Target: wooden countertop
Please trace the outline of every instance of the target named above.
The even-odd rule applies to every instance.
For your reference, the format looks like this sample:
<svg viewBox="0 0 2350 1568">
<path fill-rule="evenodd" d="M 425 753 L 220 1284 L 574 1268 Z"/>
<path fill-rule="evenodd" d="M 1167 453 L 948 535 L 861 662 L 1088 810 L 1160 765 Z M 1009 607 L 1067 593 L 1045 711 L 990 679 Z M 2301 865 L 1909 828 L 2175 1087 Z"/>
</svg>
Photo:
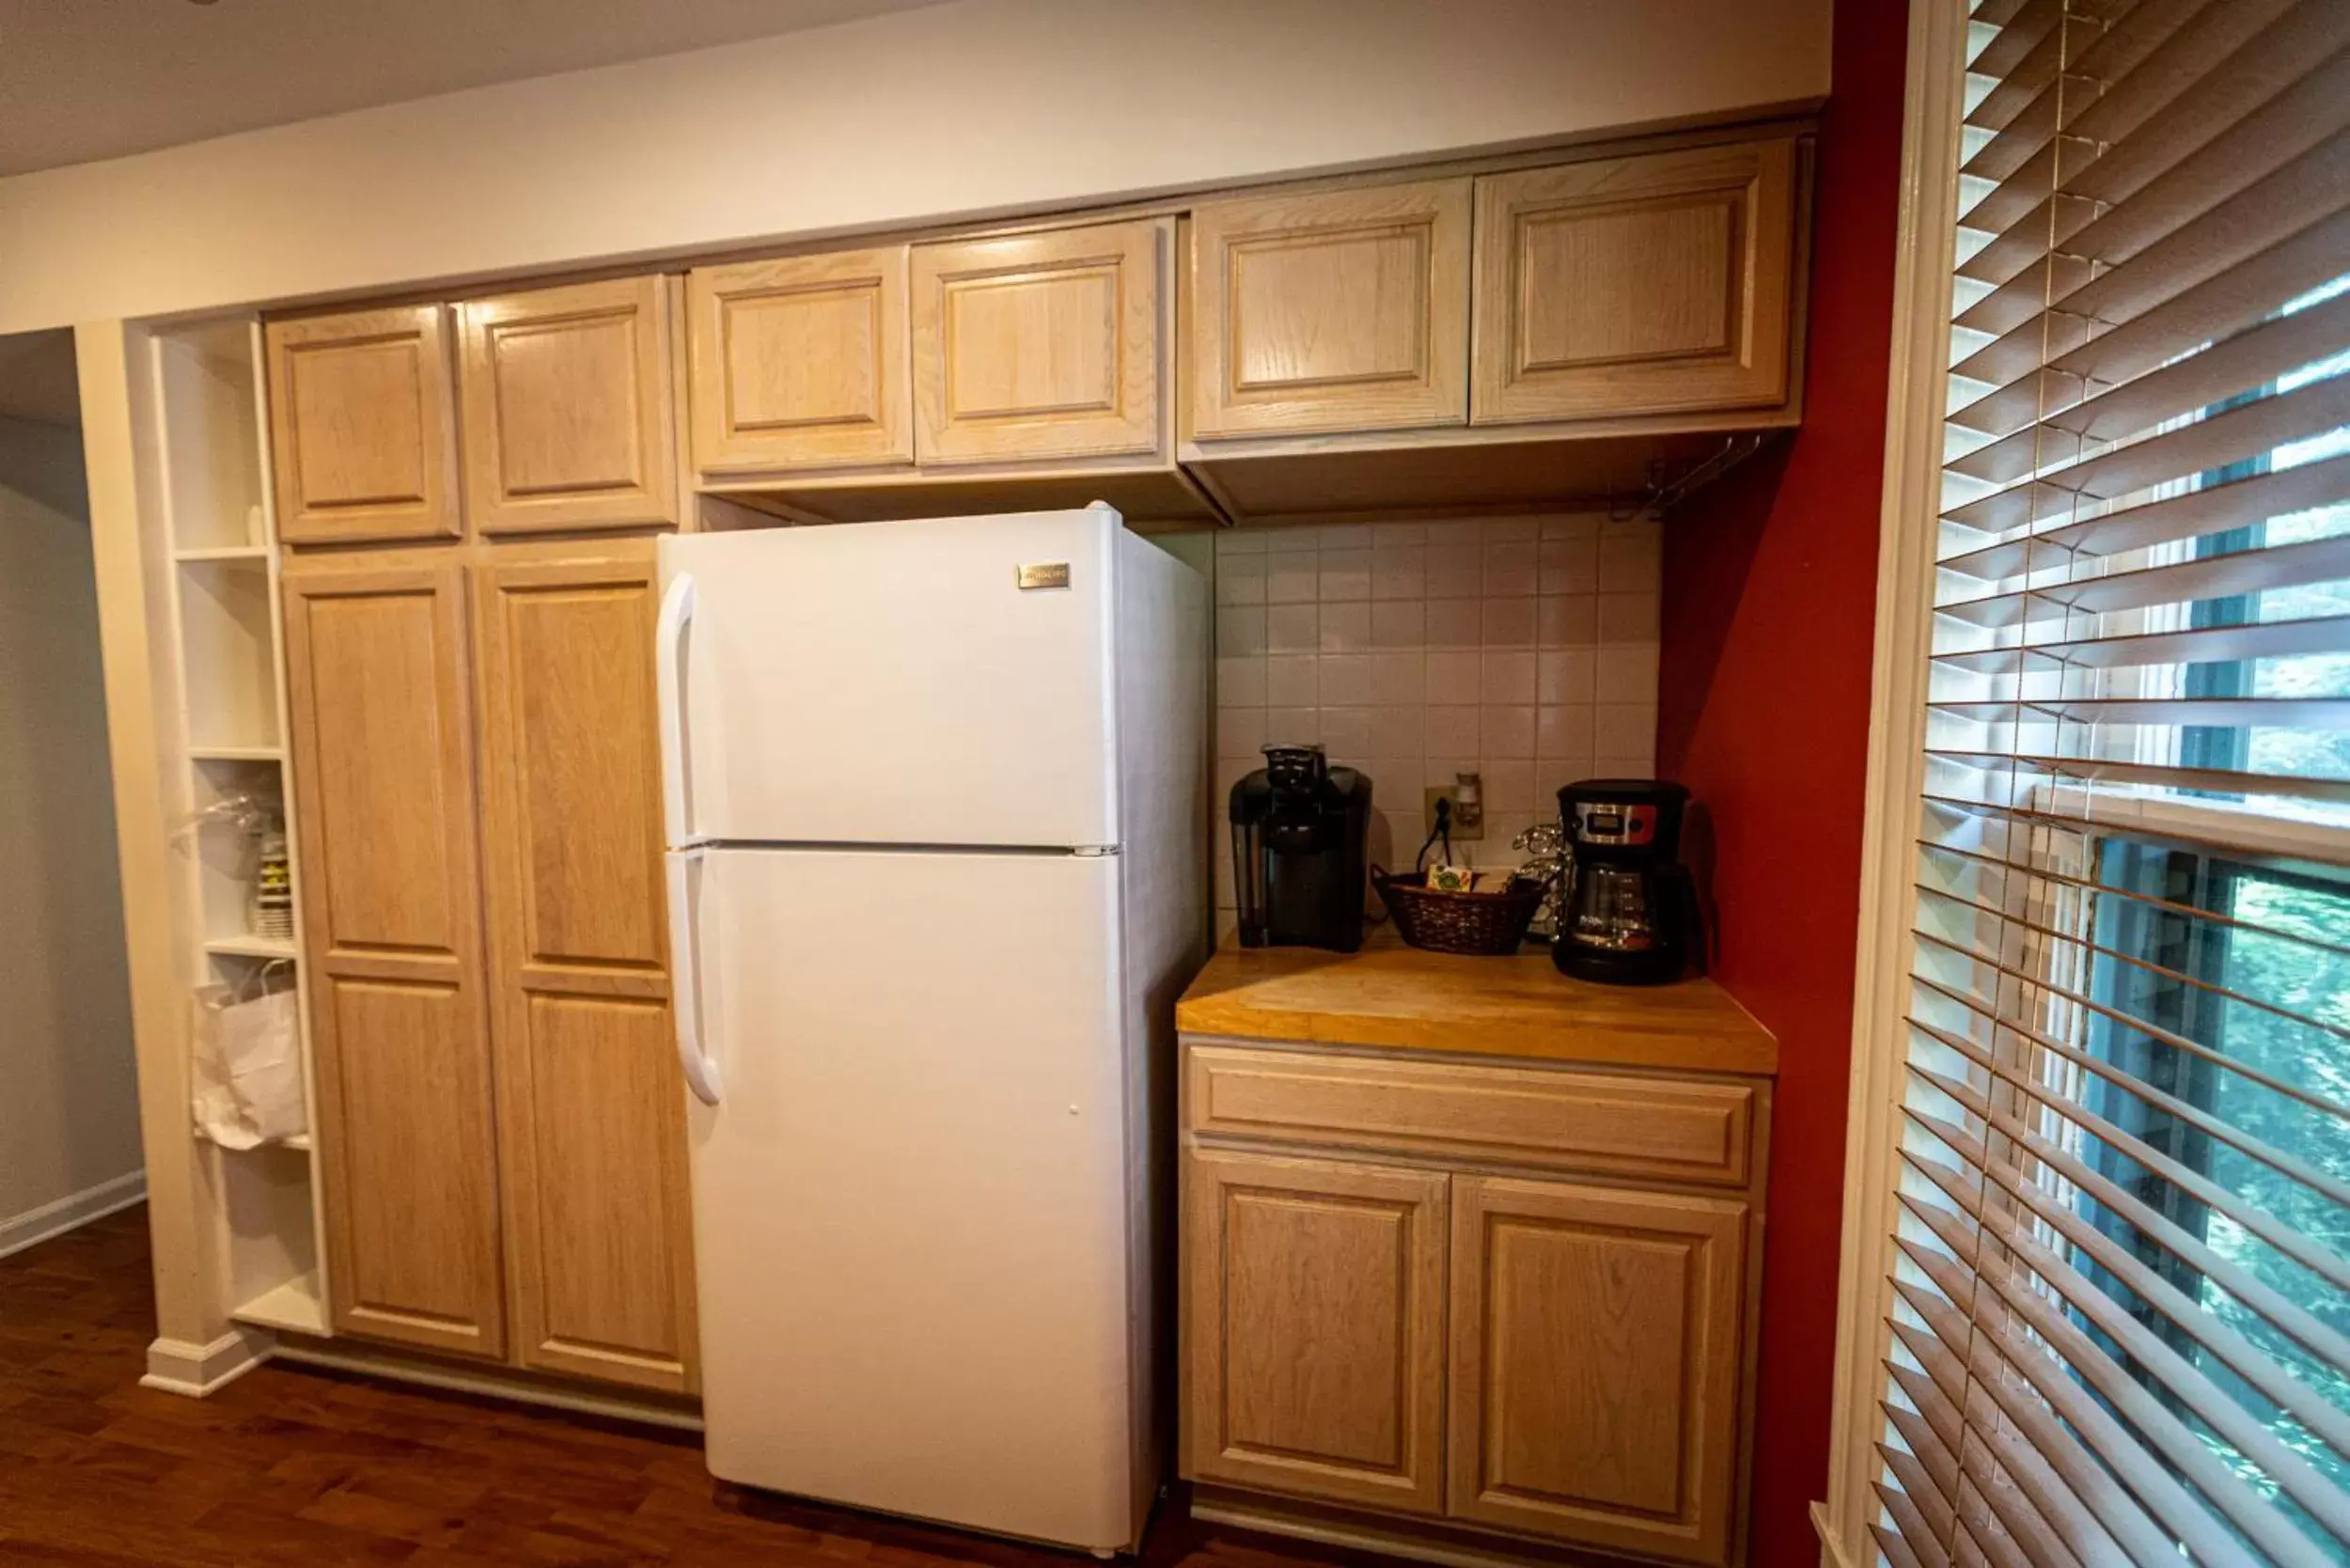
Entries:
<svg viewBox="0 0 2350 1568">
<path fill-rule="evenodd" d="M 1559 975 L 1545 949 L 1533 946 L 1510 958 L 1441 955 L 1412 949 L 1383 928 L 1355 955 L 1300 948 L 1220 949 L 1184 993 L 1176 1012 L 1183 1033 L 1574 1062 L 1761 1074 L 1777 1072 L 1777 1042 L 1720 985 L 1702 978 L 1653 987 L 1606 986 Z"/>
</svg>

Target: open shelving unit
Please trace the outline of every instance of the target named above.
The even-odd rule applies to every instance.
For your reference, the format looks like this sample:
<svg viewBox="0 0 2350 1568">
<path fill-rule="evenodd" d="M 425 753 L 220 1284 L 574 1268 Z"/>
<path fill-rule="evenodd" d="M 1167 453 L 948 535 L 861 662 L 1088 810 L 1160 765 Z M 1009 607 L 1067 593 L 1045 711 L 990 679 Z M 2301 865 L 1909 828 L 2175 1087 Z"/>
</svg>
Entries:
<svg viewBox="0 0 2350 1568">
<path fill-rule="evenodd" d="M 143 418 L 164 568 L 149 602 L 165 621 L 157 661 L 170 664 L 177 710 L 172 776 L 177 880 L 174 929 L 180 934 L 189 1007 L 200 987 L 295 984 L 306 1099 L 317 1122 L 306 1001 L 299 987 L 301 866 L 291 864 L 296 917 L 290 938 L 262 937 L 250 930 L 247 908 L 253 846 L 238 825 L 196 820 L 208 808 L 239 793 L 275 799 L 292 850 L 282 626 L 265 431 L 263 347 L 258 321 L 244 317 L 156 327 L 149 337 Z M 246 1324 L 312 1335 L 328 1334 L 321 1207 L 307 1135 L 245 1151 L 211 1147 L 230 1315 Z"/>
</svg>

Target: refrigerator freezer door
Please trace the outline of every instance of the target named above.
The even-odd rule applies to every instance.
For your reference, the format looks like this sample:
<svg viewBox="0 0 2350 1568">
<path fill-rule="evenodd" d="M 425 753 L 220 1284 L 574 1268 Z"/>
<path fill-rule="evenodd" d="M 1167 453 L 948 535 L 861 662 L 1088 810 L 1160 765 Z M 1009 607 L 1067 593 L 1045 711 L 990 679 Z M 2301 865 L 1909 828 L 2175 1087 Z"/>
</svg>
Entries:
<svg viewBox="0 0 2350 1568">
<path fill-rule="evenodd" d="M 1075 1546 L 1123 1549 L 1134 1537 L 1121 1054 L 1118 1018 L 1117 856 L 715 848 L 703 855 L 697 898 L 704 1035 L 725 1089 L 715 1107 L 689 1100 L 708 1466 L 716 1476 L 742 1483 Z"/>
<path fill-rule="evenodd" d="M 1116 512 L 1100 508 L 1053 513 L 714 533 L 663 538 L 659 557 L 674 630 L 664 658 L 684 698 L 663 694 L 679 715 L 666 738 L 685 765 L 671 769 L 673 844 L 697 840 L 995 846 L 1100 846 L 1116 842 L 1110 646 Z"/>
</svg>

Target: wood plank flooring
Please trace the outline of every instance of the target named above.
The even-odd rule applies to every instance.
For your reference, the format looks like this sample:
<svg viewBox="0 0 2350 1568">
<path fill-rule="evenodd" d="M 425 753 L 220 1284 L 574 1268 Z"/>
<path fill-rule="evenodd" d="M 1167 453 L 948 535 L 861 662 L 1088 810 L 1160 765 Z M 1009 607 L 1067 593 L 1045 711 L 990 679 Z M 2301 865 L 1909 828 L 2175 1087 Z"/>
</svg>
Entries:
<svg viewBox="0 0 2350 1568">
<path fill-rule="evenodd" d="M 778 1565 L 782 1568 L 1073 1568 L 1089 1559 L 718 1487 L 707 1474 L 696 1437 L 272 1363 L 203 1402 L 138 1388 L 153 1324 L 144 1207 L 133 1209 L 0 1262 L 0 1565 L 240 1568 L 243 1565 L 409 1564 L 409 1568 L 500 1568 L 541 1564 Z M 1165 1508 L 1142 1554 L 1147 1568 L 1292 1568 L 1386 1560 L 1200 1525 Z"/>
</svg>

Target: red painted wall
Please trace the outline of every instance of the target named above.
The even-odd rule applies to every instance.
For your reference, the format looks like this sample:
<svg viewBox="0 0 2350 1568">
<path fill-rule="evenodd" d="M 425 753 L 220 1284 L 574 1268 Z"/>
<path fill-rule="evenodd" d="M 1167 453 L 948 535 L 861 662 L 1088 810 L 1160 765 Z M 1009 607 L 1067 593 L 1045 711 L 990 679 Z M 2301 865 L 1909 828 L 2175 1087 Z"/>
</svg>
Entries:
<svg viewBox="0 0 2350 1568">
<path fill-rule="evenodd" d="M 1704 809 L 1689 855 L 1711 888 L 1716 975 L 1778 1039 L 1781 1056 L 1772 1140 L 1752 1517 L 1754 1565 L 1776 1568 L 1818 1562 L 1808 1504 L 1825 1495 L 1832 1388 L 1845 1115 L 1904 86 L 1906 8 L 1896 0 L 1838 0 L 1834 24 L 1833 92 L 1818 137 L 1805 412 L 1801 429 L 1693 500 L 1665 526 L 1659 771 L 1688 785 Z"/>
</svg>

